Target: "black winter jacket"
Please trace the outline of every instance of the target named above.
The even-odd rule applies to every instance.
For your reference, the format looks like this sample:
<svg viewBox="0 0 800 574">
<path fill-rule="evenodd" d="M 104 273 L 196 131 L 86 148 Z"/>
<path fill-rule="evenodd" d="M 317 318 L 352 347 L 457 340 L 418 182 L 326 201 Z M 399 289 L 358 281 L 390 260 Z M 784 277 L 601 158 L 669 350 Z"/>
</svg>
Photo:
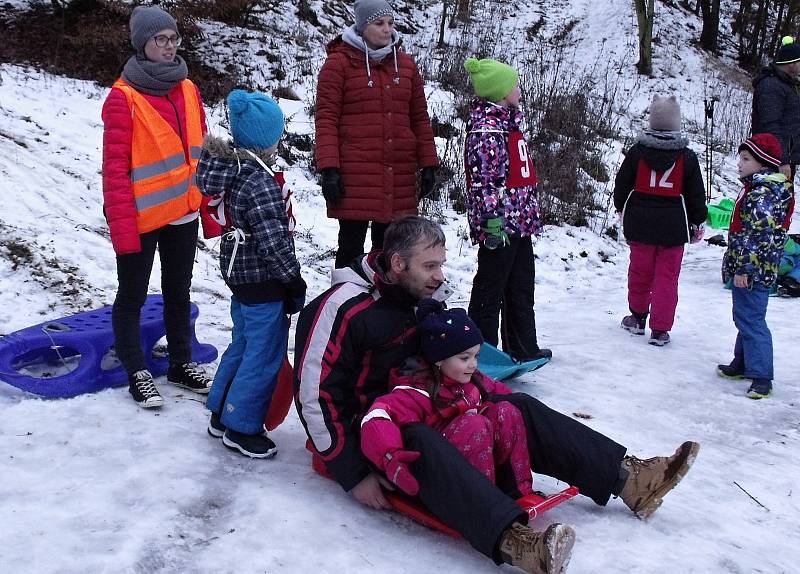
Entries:
<svg viewBox="0 0 800 574">
<path fill-rule="evenodd" d="M 764 69 L 753 81 L 753 88 L 752 133 L 769 133 L 775 136 L 780 141 L 783 153 L 782 158 L 782 164 L 800 164 L 800 93 L 798 93 L 798 82 L 773 64 Z"/>
<path fill-rule="evenodd" d="M 690 225 L 701 225 L 707 217 L 704 185 L 698 159 L 694 152 L 685 146 L 687 142 L 686 137 L 663 139 L 648 133 L 640 134 L 639 141 L 626 154 L 615 180 L 614 197 L 615 208 L 623 214 L 623 229 L 626 240 L 661 246 L 677 246 L 688 242 L 691 237 Z M 661 174 L 669 169 L 682 154 L 683 161 L 682 195 L 669 197 L 638 192 L 634 190 L 639 163 L 642 159 L 647 167 Z"/>
<path fill-rule="evenodd" d="M 402 288 L 386 281 L 378 257 L 373 253 L 356 261 L 348 268 L 334 270 L 332 278 L 333 286 L 309 303 L 300 313 L 297 325 L 295 344 L 295 401 L 300 418 L 314 449 L 323 459 L 328 470 L 343 488 L 349 491 L 371 472 L 372 468 L 360 449 L 360 422 L 375 398 L 389 392 L 389 372 L 409 357 L 419 353 L 419 341 L 415 311 L 417 301 Z"/>
</svg>

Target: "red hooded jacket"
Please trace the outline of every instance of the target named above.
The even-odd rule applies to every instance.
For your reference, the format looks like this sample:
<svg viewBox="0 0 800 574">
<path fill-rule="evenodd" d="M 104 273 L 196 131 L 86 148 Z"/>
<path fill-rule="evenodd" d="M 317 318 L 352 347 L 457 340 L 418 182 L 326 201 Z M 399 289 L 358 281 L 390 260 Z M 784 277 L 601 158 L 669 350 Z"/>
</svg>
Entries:
<svg viewBox="0 0 800 574">
<path fill-rule="evenodd" d="M 412 57 L 398 50 L 396 56 L 390 54 L 380 62 L 370 61 L 368 74 L 364 52 L 346 43 L 339 36 L 327 46 L 328 56 L 319 74 L 316 103 L 316 163 L 318 171 L 328 168 L 340 168 L 345 194 L 339 206 L 327 206 L 330 218 L 389 222 L 398 216 L 417 213 L 417 171 L 423 167 L 439 166 L 421 76 Z"/>
</svg>

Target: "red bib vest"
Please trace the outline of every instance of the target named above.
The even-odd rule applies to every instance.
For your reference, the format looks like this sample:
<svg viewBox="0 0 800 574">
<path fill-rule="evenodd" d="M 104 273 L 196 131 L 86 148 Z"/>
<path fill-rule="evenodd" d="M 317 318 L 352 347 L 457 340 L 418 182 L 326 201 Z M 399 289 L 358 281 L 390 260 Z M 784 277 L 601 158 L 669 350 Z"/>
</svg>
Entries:
<svg viewBox="0 0 800 574">
<path fill-rule="evenodd" d="M 509 158 L 509 163 L 505 186 L 507 188 L 517 188 L 537 185 L 538 181 L 535 168 L 534 162 L 529 153 L 526 142 L 521 131 L 516 130 L 509 132 L 496 132 L 506 134 L 506 145 Z M 465 155 L 465 159 L 464 163 L 465 167 L 467 188 L 471 186 L 471 179 Z"/>
<path fill-rule="evenodd" d="M 637 168 L 634 190 L 640 193 L 665 197 L 678 197 L 682 196 L 684 176 L 684 167 L 683 154 L 679 154 L 672 166 L 665 171 L 659 172 L 653 169 L 641 158 Z"/>
</svg>

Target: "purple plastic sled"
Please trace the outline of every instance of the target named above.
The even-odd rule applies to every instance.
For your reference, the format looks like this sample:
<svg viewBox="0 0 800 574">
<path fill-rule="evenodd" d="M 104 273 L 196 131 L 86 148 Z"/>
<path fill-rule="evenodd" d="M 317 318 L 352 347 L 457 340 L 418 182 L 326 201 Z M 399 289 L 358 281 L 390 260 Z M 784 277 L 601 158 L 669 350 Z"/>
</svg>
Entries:
<svg viewBox="0 0 800 574">
<path fill-rule="evenodd" d="M 114 343 L 111 321 L 111 305 L 100 309 L 83 312 L 16 331 L 0 339 L 0 380 L 26 391 L 45 397 L 64 398 L 97 391 L 106 388 L 128 384 L 127 375 L 118 361 L 109 361 L 108 357 Z M 149 295 L 141 312 L 141 340 L 148 368 L 154 377 L 165 375 L 169 364 L 168 356 L 155 356 L 152 349 L 166 333 L 163 318 L 163 299 L 161 295 Z M 198 307 L 192 303 L 190 314 L 193 360 L 200 363 L 213 362 L 217 357 L 217 349 L 212 345 L 199 343 L 194 332 L 194 326 L 199 313 Z M 67 364 L 76 362 L 77 366 L 68 373 L 38 376 L 20 371 L 46 365 L 63 370 Z"/>
</svg>

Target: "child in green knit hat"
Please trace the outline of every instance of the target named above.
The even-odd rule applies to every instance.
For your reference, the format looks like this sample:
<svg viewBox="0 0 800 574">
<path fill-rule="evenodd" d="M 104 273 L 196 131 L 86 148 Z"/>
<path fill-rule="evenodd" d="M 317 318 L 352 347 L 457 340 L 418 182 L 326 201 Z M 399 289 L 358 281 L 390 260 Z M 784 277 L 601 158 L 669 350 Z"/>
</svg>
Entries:
<svg viewBox="0 0 800 574">
<path fill-rule="evenodd" d="M 478 326 L 487 342 L 497 347 L 501 310 L 503 319 L 502 332 L 503 350 L 517 360 L 524 361 L 551 358 L 551 350 L 538 347 L 534 309 L 534 281 L 535 273 L 532 236 L 539 234 L 541 227 L 537 197 L 537 180 L 534 162 L 529 153 L 522 129 L 524 116 L 519 107 L 520 93 L 518 72 L 512 67 L 497 60 L 468 58 L 465 63 L 477 97 L 472 100 L 465 144 L 466 195 L 471 240 L 478 245 L 478 264 L 469 305 L 469 315 Z"/>
</svg>

